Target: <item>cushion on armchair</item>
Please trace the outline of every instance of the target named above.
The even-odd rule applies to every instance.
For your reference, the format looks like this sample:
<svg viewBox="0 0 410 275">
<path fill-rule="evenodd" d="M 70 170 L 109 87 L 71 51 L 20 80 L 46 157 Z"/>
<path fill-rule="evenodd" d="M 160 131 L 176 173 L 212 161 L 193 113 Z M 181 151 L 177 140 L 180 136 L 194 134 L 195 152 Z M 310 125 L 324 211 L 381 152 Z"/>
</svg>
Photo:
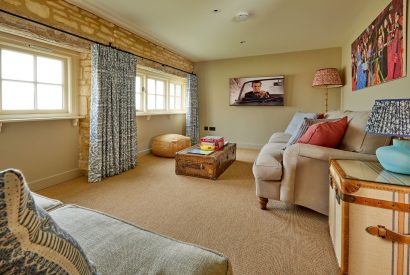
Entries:
<svg viewBox="0 0 410 275">
<path fill-rule="evenodd" d="M 37 206 L 21 172 L 13 169 L 0 171 L 0 210 L 2 221 L 0 225 L 0 253 L 1 257 L 0 274 L 97 274 L 95 268 L 87 258 L 83 251 L 76 241 L 66 232 L 59 227 L 45 210 L 41 207 Z"/>
</svg>

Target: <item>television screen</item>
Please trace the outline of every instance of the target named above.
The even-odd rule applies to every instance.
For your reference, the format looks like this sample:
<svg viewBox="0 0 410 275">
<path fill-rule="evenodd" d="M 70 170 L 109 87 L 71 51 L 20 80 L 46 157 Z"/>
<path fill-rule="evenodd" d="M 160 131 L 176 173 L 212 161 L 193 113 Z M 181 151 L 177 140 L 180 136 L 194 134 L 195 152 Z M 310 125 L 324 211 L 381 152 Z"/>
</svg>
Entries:
<svg viewBox="0 0 410 275">
<path fill-rule="evenodd" d="M 273 76 L 271 77 L 256 77 L 234 78 L 230 78 L 230 106 L 284 106 L 284 76 Z"/>
</svg>

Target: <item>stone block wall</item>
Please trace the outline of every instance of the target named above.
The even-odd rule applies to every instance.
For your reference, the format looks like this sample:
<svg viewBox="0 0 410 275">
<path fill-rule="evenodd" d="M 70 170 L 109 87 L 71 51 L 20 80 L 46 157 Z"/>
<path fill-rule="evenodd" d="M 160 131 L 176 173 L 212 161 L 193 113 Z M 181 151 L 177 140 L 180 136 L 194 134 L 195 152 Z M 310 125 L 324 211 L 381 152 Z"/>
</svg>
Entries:
<svg viewBox="0 0 410 275">
<path fill-rule="evenodd" d="M 90 39 L 106 45 L 110 43 L 117 48 L 131 52 L 143 57 L 149 58 L 162 63 L 190 72 L 193 70 L 193 63 L 189 60 L 169 50 L 120 27 L 78 7 L 61 0 L 1 0 L 1 8 L 9 12 L 61 29 Z"/>
<path fill-rule="evenodd" d="M 80 72 L 79 89 L 80 115 L 85 116 L 85 118 L 80 120 L 79 127 L 80 134 L 79 137 L 80 150 L 79 163 L 79 168 L 84 171 L 88 170 L 89 143 L 90 121 L 90 117 L 91 91 L 91 53 L 82 53 L 80 56 Z"/>
<path fill-rule="evenodd" d="M 11 13 L 43 23 L 98 42 L 104 44 L 110 44 L 115 47 L 171 66 L 186 71 L 193 71 L 193 62 L 165 48 L 147 40 L 97 16 L 80 8 L 61 0 L 1 0 L 1 8 Z M 80 50 L 80 75 L 78 91 L 80 115 L 86 117 L 80 120 L 79 127 L 80 136 L 79 144 L 80 148 L 79 167 L 84 171 L 88 170 L 89 134 L 89 116 L 91 93 L 91 64 L 90 43 L 86 41 L 51 29 L 23 19 L 6 14 L 0 12 L 0 29 L 15 34 L 47 41 L 55 45 L 61 44 L 62 46 Z M 143 65 L 161 69 L 181 76 L 186 75 L 176 71 L 141 58 L 137 61 Z"/>
</svg>

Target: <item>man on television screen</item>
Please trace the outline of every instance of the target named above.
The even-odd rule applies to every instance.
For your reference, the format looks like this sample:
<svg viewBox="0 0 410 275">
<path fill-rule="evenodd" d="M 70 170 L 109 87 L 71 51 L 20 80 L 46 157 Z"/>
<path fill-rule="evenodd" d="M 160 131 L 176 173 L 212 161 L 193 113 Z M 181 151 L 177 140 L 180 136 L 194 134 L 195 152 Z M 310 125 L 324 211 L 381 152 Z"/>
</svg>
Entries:
<svg viewBox="0 0 410 275">
<path fill-rule="evenodd" d="M 269 93 L 264 91 L 261 91 L 261 81 L 257 80 L 253 81 L 252 82 L 252 91 L 250 91 L 245 94 L 245 98 L 250 99 L 269 98 Z"/>
</svg>

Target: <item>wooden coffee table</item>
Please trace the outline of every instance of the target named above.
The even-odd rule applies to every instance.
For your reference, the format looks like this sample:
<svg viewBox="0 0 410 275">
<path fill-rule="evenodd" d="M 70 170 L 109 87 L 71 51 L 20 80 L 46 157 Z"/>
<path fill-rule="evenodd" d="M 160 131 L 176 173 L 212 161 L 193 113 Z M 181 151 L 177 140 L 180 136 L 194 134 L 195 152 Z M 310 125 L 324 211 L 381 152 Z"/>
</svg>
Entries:
<svg viewBox="0 0 410 275">
<path fill-rule="evenodd" d="M 188 153 L 191 149 L 200 147 L 197 145 L 187 148 L 176 153 L 175 160 L 175 173 L 178 175 L 184 175 L 204 178 L 216 180 L 236 159 L 236 143 L 227 143 L 222 149 L 215 151 L 209 155 L 203 155 Z"/>
</svg>

